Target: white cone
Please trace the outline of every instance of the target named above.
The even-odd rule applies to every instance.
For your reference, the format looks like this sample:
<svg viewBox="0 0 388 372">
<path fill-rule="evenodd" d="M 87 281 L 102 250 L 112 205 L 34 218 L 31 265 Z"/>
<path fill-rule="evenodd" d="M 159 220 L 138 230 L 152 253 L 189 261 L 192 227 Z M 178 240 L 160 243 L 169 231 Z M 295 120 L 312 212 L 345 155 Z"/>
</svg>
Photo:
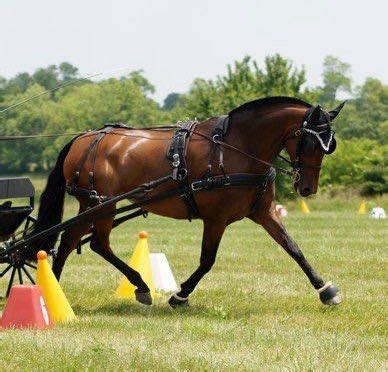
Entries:
<svg viewBox="0 0 388 372">
<path fill-rule="evenodd" d="M 370 214 L 370 217 L 376 219 L 384 219 L 386 218 L 386 214 L 384 209 L 380 207 L 377 207 L 373 208 Z"/>
<path fill-rule="evenodd" d="M 155 288 L 157 291 L 172 292 L 178 291 L 177 285 L 165 254 L 161 253 L 150 253 L 151 269 Z"/>
</svg>

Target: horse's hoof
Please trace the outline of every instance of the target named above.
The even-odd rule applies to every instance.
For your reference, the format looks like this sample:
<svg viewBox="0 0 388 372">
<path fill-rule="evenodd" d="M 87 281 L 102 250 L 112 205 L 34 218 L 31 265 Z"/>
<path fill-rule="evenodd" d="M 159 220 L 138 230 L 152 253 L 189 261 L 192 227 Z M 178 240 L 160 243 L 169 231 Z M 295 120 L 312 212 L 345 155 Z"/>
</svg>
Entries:
<svg viewBox="0 0 388 372">
<path fill-rule="evenodd" d="M 332 298 L 324 302 L 325 301 L 321 301 L 326 305 L 337 305 L 341 303 L 341 300 L 339 296 L 337 295 Z"/>
<path fill-rule="evenodd" d="M 341 300 L 338 294 L 339 290 L 339 289 L 330 282 L 327 282 L 322 288 L 318 289 L 319 296 L 322 303 L 326 305 L 337 305 L 341 303 Z"/>
<path fill-rule="evenodd" d="M 173 294 L 170 298 L 168 302 L 171 307 L 174 308 L 188 306 L 189 304 L 188 298 L 183 298 L 175 294 Z"/>
<path fill-rule="evenodd" d="M 141 292 L 137 289 L 135 291 L 135 296 L 137 301 L 145 305 L 152 305 L 152 298 L 150 292 L 151 291 Z"/>
</svg>

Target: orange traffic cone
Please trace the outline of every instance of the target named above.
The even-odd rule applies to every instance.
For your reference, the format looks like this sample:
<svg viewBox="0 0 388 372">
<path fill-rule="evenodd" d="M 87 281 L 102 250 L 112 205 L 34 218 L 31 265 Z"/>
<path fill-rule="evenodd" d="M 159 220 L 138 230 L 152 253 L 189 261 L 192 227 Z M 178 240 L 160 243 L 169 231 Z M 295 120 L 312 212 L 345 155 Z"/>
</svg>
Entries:
<svg viewBox="0 0 388 372">
<path fill-rule="evenodd" d="M 300 206 L 301 212 L 305 214 L 309 214 L 310 212 L 310 211 L 305 200 L 302 197 L 300 200 Z"/>
<path fill-rule="evenodd" d="M 147 241 L 148 235 L 144 230 L 139 233 L 139 239 L 132 256 L 129 262 L 129 266 L 138 271 L 141 276 L 150 289 L 151 295 L 154 300 L 156 296 L 153 280 L 151 268 L 150 255 Z M 115 295 L 118 298 L 123 298 L 134 299 L 136 287 L 128 281 L 128 280 L 124 275 L 120 281 L 119 285 L 116 290 Z"/>
<path fill-rule="evenodd" d="M 37 268 L 36 281 L 42 291 L 44 299 L 45 299 L 49 313 L 54 322 L 67 322 L 76 319 L 76 317 L 69 303 L 47 261 L 47 253 L 44 251 L 39 251 L 37 254 L 38 261 Z"/>
<path fill-rule="evenodd" d="M 17 285 L 12 287 L 0 322 L 0 326 L 3 328 L 31 328 L 44 329 L 52 326 L 53 324 L 51 319 L 48 313 L 44 299 L 39 287 L 35 285 Z"/>
<path fill-rule="evenodd" d="M 367 213 L 367 208 L 366 201 L 367 200 L 363 199 L 360 205 L 358 210 L 358 214 L 361 214 L 362 215 Z"/>
</svg>

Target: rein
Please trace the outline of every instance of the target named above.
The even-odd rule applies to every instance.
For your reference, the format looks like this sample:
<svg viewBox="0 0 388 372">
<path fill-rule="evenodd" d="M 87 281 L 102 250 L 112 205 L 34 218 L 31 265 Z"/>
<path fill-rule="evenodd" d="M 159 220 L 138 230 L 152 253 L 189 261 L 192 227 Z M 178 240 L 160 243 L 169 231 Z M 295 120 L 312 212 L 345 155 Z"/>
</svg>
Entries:
<svg viewBox="0 0 388 372">
<path fill-rule="evenodd" d="M 222 146 L 222 147 L 230 149 L 241 154 L 250 158 L 255 161 L 265 165 L 273 168 L 280 173 L 287 175 L 293 175 L 293 172 L 288 170 L 281 167 L 275 166 L 271 163 L 264 160 L 260 159 L 255 156 L 244 151 L 228 143 L 221 140 L 217 139 L 218 135 L 211 137 L 201 132 L 199 132 L 195 130 L 190 130 L 190 132 L 206 139 L 212 143 Z"/>
<path fill-rule="evenodd" d="M 52 138 L 68 136 L 72 136 L 72 137 L 81 135 L 86 133 L 88 132 L 74 132 L 76 133 L 72 133 L 52 134 L 43 134 L 25 135 L 5 136 L 0 136 L 0 141 L 25 140 L 25 139 L 46 138 Z"/>
<path fill-rule="evenodd" d="M 96 131 L 88 130 L 87 131 L 67 133 L 42 134 L 22 135 L 0 136 L 0 141 L 24 140 L 28 139 L 43 138 L 52 138 L 70 136 L 77 136 L 89 134 L 94 135 Z M 179 128 L 178 125 L 154 126 L 136 127 L 129 127 L 119 124 L 112 124 L 112 127 L 119 128 L 123 128 L 133 130 L 143 130 L 162 131 L 166 131 Z"/>
</svg>

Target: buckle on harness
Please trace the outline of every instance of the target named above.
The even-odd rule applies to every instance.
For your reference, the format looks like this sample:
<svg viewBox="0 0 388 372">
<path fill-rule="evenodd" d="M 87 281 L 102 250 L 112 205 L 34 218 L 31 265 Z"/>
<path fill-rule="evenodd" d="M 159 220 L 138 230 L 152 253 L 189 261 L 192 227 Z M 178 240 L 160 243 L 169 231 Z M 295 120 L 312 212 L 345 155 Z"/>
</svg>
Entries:
<svg viewBox="0 0 388 372">
<path fill-rule="evenodd" d="M 203 180 L 197 180 L 199 181 L 195 181 L 191 183 L 191 190 L 194 191 L 198 191 L 203 189 L 204 187 L 203 182 L 204 184 Z"/>
<path fill-rule="evenodd" d="M 210 177 L 200 180 L 195 181 L 191 183 L 191 187 L 192 191 L 197 191 L 205 189 L 210 190 L 214 188 L 220 188 L 231 185 L 231 180 L 229 176 L 225 175 L 225 176 Z"/>
</svg>

